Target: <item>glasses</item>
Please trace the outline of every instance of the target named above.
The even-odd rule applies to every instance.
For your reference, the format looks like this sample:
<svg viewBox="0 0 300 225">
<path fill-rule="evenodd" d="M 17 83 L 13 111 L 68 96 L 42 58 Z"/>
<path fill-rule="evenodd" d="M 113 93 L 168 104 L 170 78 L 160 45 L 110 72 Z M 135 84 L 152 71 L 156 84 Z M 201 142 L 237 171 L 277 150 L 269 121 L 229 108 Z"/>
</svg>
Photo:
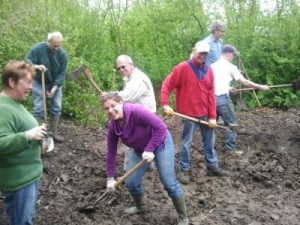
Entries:
<svg viewBox="0 0 300 225">
<path fill-rule="evenodd" d="M 121 66 L 116 69 L 119 71 L 126 68 L 126 66 Z"/>
<path fill-rule="evenodd" d="M 224 33 L 225 33 L 225 30 L 218 30 L 219 32 Z"/>
</svg>

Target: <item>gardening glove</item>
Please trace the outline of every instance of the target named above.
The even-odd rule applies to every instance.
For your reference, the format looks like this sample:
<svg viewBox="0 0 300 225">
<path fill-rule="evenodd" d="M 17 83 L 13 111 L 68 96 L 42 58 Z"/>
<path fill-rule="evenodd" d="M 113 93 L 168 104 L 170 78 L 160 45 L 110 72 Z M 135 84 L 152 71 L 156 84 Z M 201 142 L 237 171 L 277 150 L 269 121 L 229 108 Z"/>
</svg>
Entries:
<svg viewBox="0 0 300 225">
<path fill-rule="evenodd" d="M 169 116 L 173 116 L 174 115 L 174 111 L 170 106 L 166 105 L 162 107 L 164 108 L 163 109 L 165 113 Z"/>
<path fill-rule="evenodd" d="M 154 159 L 155 155 L 154 156 L 153 152 L 146 152 L 144 151 L 142 155 L 142 158 L 147 160 L 148 163 L 152 161 Z"/>
<path fill-rule="evenodd" d="M 211 128 L 216 128 L 217 126 L 216 119 L 209 119 L 208 122 L 208 126 Z"/>
<path fill-rule="evenodd" d="M 107 180 L 107 190 L 108 192 L 112 192 L 116 190 L 116 183 L 117 183 L 114 178 L 115 177 L 109 177 Z"/>
<path fill-rule="evenodd" d="M 40 125 L 42 126 L 38 126 L 31 129 L 25 132 L 25 136 L 28 141 L 38 140 L 42 140 L 47 133 L 47 130 L 45 125 Z"/>
<path fill-rule="evenodd" d="M 48 98 L 52 98 L 56 92 L 58 88 L 55 84 L 50 91 L 47 91 L 47 94 Z"/>
</svg>

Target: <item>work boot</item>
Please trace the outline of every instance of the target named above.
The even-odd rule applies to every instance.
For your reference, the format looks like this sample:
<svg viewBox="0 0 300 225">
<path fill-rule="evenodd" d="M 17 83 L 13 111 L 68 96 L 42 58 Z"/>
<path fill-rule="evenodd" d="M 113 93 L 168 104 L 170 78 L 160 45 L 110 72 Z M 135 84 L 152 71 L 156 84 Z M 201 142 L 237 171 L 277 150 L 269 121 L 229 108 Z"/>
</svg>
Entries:
<svg viewBox="0 0 300 225">
<path fill-rule="evenodd" d="M 190 182 L 189 171 L 183 171 L 181 170 L 180 178 L 180 182 L 183 184 L 189 184 Z"/>
<path fill-rule="evenodd" d="M 178 221 L 177 225 L 188 225 L 189 223 L 189 221 L 187 213 L 186 205 L 185 201 L 184 196 L 181 197 L 176 199 L 172 199 L 174 205 L 178 215 Z"/>
<path fill-rule="evenodd" d="M 213 176 L 226 177 L 230 175 L 228 171 L 225 170 L 218 167 L 207 167 L 207 176 Z"/>
<path fill-rule="evenodd" d="M 64 138 L 58 135 L 57 128 L 59 121 L 59 116 L 52 116 L 51 119 L 50 123 L 50 127 L 51 135 L 56 142 L 61 143 L 64 141 Z"/>
<path fill-rule="evenodd" d="M 136 205 L 136 206 L 125 209 L 124 212 L 127 214 L 137 214 L 142 212 L 145 211 L 144 195 L 139 195 L 137 196 L 132 196 Z"/>
</svg>

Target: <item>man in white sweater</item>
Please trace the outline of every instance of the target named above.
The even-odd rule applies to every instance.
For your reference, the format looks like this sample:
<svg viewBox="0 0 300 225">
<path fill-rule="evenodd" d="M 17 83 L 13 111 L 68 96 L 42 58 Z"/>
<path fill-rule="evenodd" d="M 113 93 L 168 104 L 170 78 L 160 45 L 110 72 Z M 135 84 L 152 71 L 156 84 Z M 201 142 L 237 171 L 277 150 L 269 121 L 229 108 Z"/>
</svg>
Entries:
<svg viewBox="0 0 300 225">
<path fill-rule="evenodd" d="M 156 102 L 153 87 L 151 82 L 149 78 L 145 73 L 138 69 L 139 68 L 134 67 L 132 59 L 127 55 L 121 55 L 117 57 L 116 63 L 117 69 L 123 77 L 124 82 L 124 86 L 123 90 L 117 93 L 122 97 L 123 101 L 127 102 L 136 103 L 142 105 L 149 110 L 154 113 L 156 113 Z"/>
</svg>

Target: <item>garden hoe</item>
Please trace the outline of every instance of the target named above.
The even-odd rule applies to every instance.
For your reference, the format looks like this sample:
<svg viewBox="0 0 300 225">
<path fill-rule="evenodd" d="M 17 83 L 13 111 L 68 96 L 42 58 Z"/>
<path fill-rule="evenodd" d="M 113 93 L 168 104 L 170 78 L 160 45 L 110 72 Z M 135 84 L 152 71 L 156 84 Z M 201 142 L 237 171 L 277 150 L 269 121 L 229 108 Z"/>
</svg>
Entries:
<svg viewBox="0 0 300 225">
<path fill-rule="evenodd" d="M 81 74 L 82 73 L 84 74 L 87 79 L 92 85 L 98 93 L 98 94 L 102 95 L 103 93 L 96 83 L 95 82 L 91 73 L 89 69 L 83 64 L 77 68 L 77 69 L 73 71 L 68 74 L 71 79 L 78 81 Z"/>
<path fill-rule="evenodd" d="M 54 142 L 53 137 L 51 137 L 47 132 L 47 135 L 43 138 L 42 145 L 42 154 L 46 154 L 44 153 L 49 152 L 53 150 L 54 150 Z M 41 75 L 42 81 L 42 89 L 43 103 L 44 119 L 44 123 L 48 124 L 47 123 L 47 111 L 46 96 L 45 79 L 45 75 L 43 70 Z"/>
<path fill-rule="evenodd" d="M 115 185 L 116 190 L 129 176 L 130 176 L 139 168 L 147 161 L 147 159 L 143 159 L 130 170 L 127 172 L 122 176 L 118 179 Z M 77 210 L 80 212 L 94 212 L 96 209 L 96 205 L 102 200 L 106 197 L 109 192 L 107 191 L 105 191 L 94 203 L 94 204 L 89 205 L 81 207 Z"/>
<path fill-rule="evenodd" d="M 182 118 L 190 120 L 198 123 L 203 124 L 208 126 L 208 122 L 206 121 L 200 120 L 196 118 L 188 116 L 175 112 L 174 111 L 174 115 L 178 116 Z M 235 129 L 239 126 L 236 124 L 237 125 L 233 124 L 229 124 L 229 126 L 225 126 L 217 125 L 217 128 L 220 128 L 227 131 L 233 130 L 237 130 Z"/>
</svg>

